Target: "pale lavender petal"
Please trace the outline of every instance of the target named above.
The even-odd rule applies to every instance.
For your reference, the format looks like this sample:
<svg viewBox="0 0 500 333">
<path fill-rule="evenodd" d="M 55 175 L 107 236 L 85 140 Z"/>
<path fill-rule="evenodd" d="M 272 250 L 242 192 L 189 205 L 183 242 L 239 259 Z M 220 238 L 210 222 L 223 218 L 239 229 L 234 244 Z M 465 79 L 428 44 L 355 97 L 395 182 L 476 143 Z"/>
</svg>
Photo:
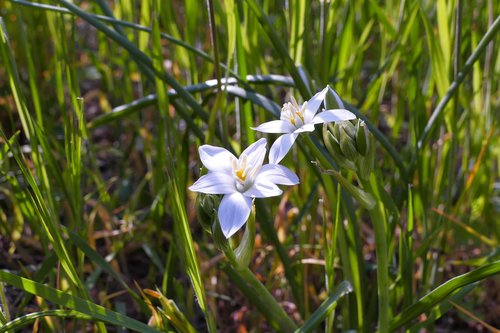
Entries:
<svg viewBox="0 0 500 333">
<path fill-rule="evenodd" d="M 269 164 L 276 164 L 280 162 L 286 155 L 292 146 L 298 136 L 298 133 L 292 133 L 288 134 L 285 134 L 279 137 L 273 144 L 270 150 L 269 155 Z"/>
<path fill-rule="evenodd" d="M 251 212 L 252 198 L 243 196 L 240 192 L 234 192 L 234 193 L 225 195 L 221 201 L 218 211 L 218 216 L 221 228 L 226 238 L 230 238 L 233 234 L 241 228 L 247 220 Z"/>
<path fill-rule="evenodd" d="M 314 124 L 310 123 L 302 126 L 296 130 L 295 131 L 294 133 L 311 132 L 315 130 Z"/>
<path fill-rule="evenodd" d="M 313 119 L 311 123 L 315 124 L 333 122 L 355 119 L 356 117 L 353 113 L 347 110 L 343 109 L 335 109 L 331 110 L 326 110 L 317 114 Z"/>
<path fill-rule="evenodd" d="M 328 88 L 326 88 L 321 91 L 317 93 L 308 101 L 307 100 L 306 108 L 304 112 L 304 121 L 306 124 L 311 122 L 311 121 L 321 105 L 326 95 L 327 89 Z"/>
<path fill-rule="evenodd" d="M 247 157 L 247 165 L 258 166 L 262 165 L 265 157 L 267 140 L 265 138 L 261 138 L 256 142 L 251 145 L 244 150 L 241 155 L 245 154 Z"/>
<path fill-rule="evenodd" d="M 225 194 L 232 193 L 236 191 L 234 180 L 232 175 L 220 172 L 209 172 L 209 173 L 199 178 L 193 185 L 189 187 L 189 190 L 208 194 Z"/>
<path fill-rule="evenodd" d="M 243 193 L 244 196 L 254 198 L 261 198 L 272 197 L 277 196 L 282 194 L 282 190 L 277 187 L 274 183 L 264 178 L 260 179 L 257 179 L 253 185 L 253 186 Z"/>
<path fill-rule="evenodd" d="M 222 172 L 231 173 L 231 159 L 236 157 L 231 153 L 227 150 L 223 148 L 210 145 L 204 145 L 199 148 L 199 153 L 200 159 L 203 164 L 209 171 Z"/>
<path fill-rule="evenodd" d="M 265 133 L 289 133 L 294 132 L 295 128 L 289 121 L 283 120 L 272 120 L 274 121 L 266 122 L 264 123 L 255 128 L 251 126 L 251 129 Z"/>
<path fill-rule="evenodd" d="M 265 164 L 261 169 L 256 179 L 260 182 L 262 178 L 275 184 L 286 185 L 295 185 L 299 183 L 299 180 L 296 174 L 286 167 L 278 164 Z"/>
</svg>

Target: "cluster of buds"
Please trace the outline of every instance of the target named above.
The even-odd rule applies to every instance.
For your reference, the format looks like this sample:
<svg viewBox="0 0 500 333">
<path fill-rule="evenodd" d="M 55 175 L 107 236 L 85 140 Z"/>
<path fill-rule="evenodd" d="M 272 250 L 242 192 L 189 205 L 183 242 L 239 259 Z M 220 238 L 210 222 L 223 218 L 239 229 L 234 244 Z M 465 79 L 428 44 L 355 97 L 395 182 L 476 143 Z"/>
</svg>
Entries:
<svg viewBox="0 0 500 333">
<path fill-rule="evenodd" d="M 325 145 L 331 156 L 340 168 L 351 170 L 355 172 L 363 179 L 368 179 L 373 169 L 375 154 L 374 140 L 372 135 L 364 122 L 359 118 L 354 120 L 348 120 L 326 125 L 323 126 L 323 137 Z M 328 108 L 339 107 L 343 108 L 344 104 L 338 96 L 333 90 L 329 90 L 327 94 L 325 102 Z"/>
</svg>

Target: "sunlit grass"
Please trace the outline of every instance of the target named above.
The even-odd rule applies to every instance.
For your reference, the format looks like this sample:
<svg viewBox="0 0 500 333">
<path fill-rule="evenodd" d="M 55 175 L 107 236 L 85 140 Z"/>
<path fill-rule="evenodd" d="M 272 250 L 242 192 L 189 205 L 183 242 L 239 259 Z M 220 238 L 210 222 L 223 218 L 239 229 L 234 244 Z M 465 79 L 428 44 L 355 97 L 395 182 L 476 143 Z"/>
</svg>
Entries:
<svg viewBox="0 0 500 333">
<path fill-rule="evenodd" d="M 500 6 L 493 1 L 310 1 L 208 1 L 190 0 L 180 1 L 49 1 L 42 3 L 19 0 L 7 0 L 0 3 L 0 309 L 1 333 L 32 326 L 48 331 L 114 331 L 116 326 L 144 332 L 176 330 L 181 332 L 250 330 L 355 332 L 450 329 L 499 328 L 498 316 L 492 309 L 499 288 L 500 138 L 498 129 L 500 68 L 498 40 Z M 285 188 L 282 196 L 256 200 L 247 234 L 244 228 L 228 242 L 211 222 L 203 223 L 196 195 L 187 188 L 204 173 L 197 148 L 205 143 L 223 147 L 237 155 L 262 136 L 268 138 L 268 149 L 278 135 L 255 132 L 249 128 L 279 118 L 281 105 L 293 96 L 301 103 L 328 85 L 340 95 L 347 109 L 363 120 L 370 131 L 371 157 L 362 157 L 353 137 L 335 147 L 338 128 L 317 126 L 314 133 L 301 135 L 282 163 L 298 175 L 301 184 Z M 240 240 L 254 252 L 242 259 Z M 344 146 L 353 143 L 356 151 L 349 154 Z"/>
</svg>

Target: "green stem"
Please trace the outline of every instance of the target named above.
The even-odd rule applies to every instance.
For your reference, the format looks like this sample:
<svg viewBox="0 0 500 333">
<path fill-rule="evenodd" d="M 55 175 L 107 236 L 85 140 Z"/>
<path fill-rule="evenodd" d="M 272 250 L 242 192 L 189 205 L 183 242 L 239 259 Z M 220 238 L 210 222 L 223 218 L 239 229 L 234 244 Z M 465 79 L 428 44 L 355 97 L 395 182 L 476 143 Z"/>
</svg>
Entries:
<svg viewBox="0 0 500 333">
<path fill-rule="evenodd" d="M 293 332 L 298 329 L 296 325 L 286 313 L 271 294 L 265 287 L 247 267 L 238 269 L 227 264 L 223 264 L 222 268 L 231 280 L 249 300 L 266 318 L 274 329 L 281 332 Z"/>
<path fill-rule="evenodd" d="M 362 275 L 363 269 L 359 259 L 361 256 L 361 251 L 355 240 L 360 236 L 355 234 L 352 226 L 343 231 L 338 233 L 340 244 L 340 253 L 342 260 L 347 267 L 342 271 L 347 280 L 351 281 L 355 291 L 355 297 L 353 301 L 354 306 L 350 307 L 351 318 L 350 319 L 354 326 L 357 321 L 359 331 L 364 332 L 364 305 L 366 304 L 364 298 Z M 338 181 L 344 180 L 340 173 L 333 169 L 333 163 L 329 160 L 327 152 L 322 152 L 320 147 L 307 135 L 302 135 L 305 145 L 316 159 L 320 162 L 322 168 L 328 168 L 327 174 L 333 175 L 341 186 L 349 191 L 351 195 L 359 200 L 359 196 L 355 194 L 352 190 L 354 186 L 347 188 L 343 185 L 347 185 L 347 181 Z M 331 177 L 326 177 L 325 170 L 322 170 L 319 177 L 322 181 L 328 198 L 335 198 L 335 191 Z M 344 237 L 348 237 L 353 247 L 348 246 Z M 336 202 L 331 201 L 331 207 L 336 206 Z M 320 171 L 317 167 L 313 169 Z"/>
<path fill-rule="evenodd" d="M 377 267 L 378 308 L 379 310 L 378 329 L 379 332 L 389 332 L 388 328 L 389 322 L 390 307 L 389 300 L 389 287 L 388 264 L 387 234 L 386 227 L 386 219 L 384 209 L 376 183 L 375 175 L 372 173 L 369 181 L 360 180 L 365 190 L 377 198 L 377 202 L 374 208 L 368 211 L 373 224 L 375 236 L 376 257 Z"/>
</svg>

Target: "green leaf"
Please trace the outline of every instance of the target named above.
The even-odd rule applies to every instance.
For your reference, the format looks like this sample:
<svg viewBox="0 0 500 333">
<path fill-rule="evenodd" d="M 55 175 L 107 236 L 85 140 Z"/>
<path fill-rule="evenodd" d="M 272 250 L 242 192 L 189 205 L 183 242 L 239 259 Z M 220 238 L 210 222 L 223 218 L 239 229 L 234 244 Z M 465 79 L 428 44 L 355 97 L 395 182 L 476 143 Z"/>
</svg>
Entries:
<svg viewBox="0 0 500 333">
<path fill-rule="evenodd" d="M 18 317 L 10 321 L 3 324 L 0 328 L 0 333 L 7 333 L 10 331 L 14 332 L 23 328 L 29 325 L 39 318 L 50 317 L 79 319 L 91 321 L 94 319 L 92 317 L 81 313 L 77 311 L 69 310 L 58 310 L 50 310 L 35 312 Z"/>
<path fill-rule="evenodd" d="M 392 319 L 389 326 L 389 331 L 392 332 L 405 325 L 423 313 L 432 310 L 432 308 L 445 300 L 451 294 L 456 290 L 467 286 L 471 284 L 497 274 L 500 274 L 500 260 L 499 260 L 462 275 L 452 278 L 429 293 L 412 305 L 404 310 Z"/>
<path fill-rule="evenodd" d="M 143 323 L 131 318 L 110 310 L 91 302 L 62 291 L 10 273 L 0 269 L 0 280 L 27 292 L 41 297 L 46 300 L 67 308 L 74 310 L 95 320 L 104 322 L 121 327 L 125 327 L 138 332 L 153 333 L 160 332 Z"/>
<path fill-rule="evenodd" d="M 347 294 L 352 293 L 353 289 L 351 285 L 348 281 L 343 281 L 335 288 L 331 294 L 309 318 L 295 333 L 304 333 L 311 332 L 333 311 L 337 303 L 341 298 Z"/>
<path fill-rule="evenodd" d="M 198 260 L 196 254 L 187 216 L 184 201 L 180 194 L 175 173 L 174 161 L 170 153 L 167 152 L 168 176 L 169 176 L 168 187 L 168 191 L 171 202 L 174 225 L 174 231 L 176 243 L 179 255 L 185 266 L 185 269 L 190 279 L 200 307 L 205 314 L 209 332 L 215 332 L 215 324 L 209 311 L 206 301 L 204 286 L 201 279 Z"/>
</svg>

